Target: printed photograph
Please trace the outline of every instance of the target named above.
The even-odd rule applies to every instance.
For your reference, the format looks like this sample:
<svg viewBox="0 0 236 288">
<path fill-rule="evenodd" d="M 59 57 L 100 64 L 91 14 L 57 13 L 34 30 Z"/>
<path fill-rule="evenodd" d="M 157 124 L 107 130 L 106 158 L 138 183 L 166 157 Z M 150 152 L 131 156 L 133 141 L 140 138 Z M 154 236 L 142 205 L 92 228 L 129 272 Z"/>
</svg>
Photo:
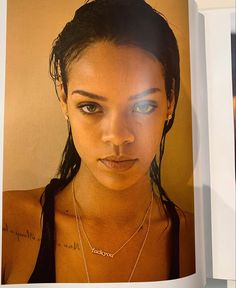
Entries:
<svg viewBox="0 0 236 288">
<path fill-rule="evenodd" d="M 7 0 L 7 15 L 6 89 L 4 113 L 4 138 L 2 240 L 2 284 L 43 283 L 89 283 L 146 282 L 178 279 L 195 273 L 193 156 L 192 151 L 192 124 L 189 37 L 188 0 L 163 0 L 159 1 L 129 0 L 54 0 L 46 1 L 20 0 Z"/>
</svg>

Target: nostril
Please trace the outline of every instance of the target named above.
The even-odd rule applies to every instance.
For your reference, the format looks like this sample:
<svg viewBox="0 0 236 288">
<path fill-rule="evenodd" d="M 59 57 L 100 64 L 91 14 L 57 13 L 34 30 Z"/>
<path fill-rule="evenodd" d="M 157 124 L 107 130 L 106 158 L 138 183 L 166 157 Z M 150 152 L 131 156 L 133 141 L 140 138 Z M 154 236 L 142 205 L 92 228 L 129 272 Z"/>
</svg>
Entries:
<svg viewBox="0 0 236 288">
<path fill-rule="evenodd" d="M 128 144 L 134 142 L 135 138 L 134 134 L 132 130 L 132 124 L 131 126 L 129 122 L 128 124 L 128 120 L 116 111 L 114 114 L 110 115 L 109 119 L 107 118 L 105 122 L 102 124 L 104 124 L 103 129 L 103 133 L 102 140 L 105 142 L 120 146 L 121 145 Z"/>
<path fill-rule="evenodd" d="M 134 142 L 134 135 L 130 133 L 125 133 L 127 132 L 123 131 L 119 133 L 106 133 L 106 135 L 102 135 L 104 136 L 102 138 L 103 142 L 111 143 L 111 144 L 119 146 L 124 144 L 128 144 Z"/>
</svg>

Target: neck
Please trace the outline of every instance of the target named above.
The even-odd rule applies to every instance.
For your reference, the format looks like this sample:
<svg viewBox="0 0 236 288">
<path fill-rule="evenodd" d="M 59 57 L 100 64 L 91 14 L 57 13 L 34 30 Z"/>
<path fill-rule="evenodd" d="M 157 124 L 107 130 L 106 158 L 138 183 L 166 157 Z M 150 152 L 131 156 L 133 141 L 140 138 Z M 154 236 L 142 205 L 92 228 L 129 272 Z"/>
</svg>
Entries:
<svg viewBox="0 0 236 288">
<path fill-rule="evenodd" d="M 91 220 L 116 225 L 120 225 L 137 222 L 137 219 L 140 219 L 140 216 L 144 215 L 150 203 L 152 195 L 152 190 L 149 175 L 145 175 L 136 183 L 130 187 L 120 190 L 114 190 L 106 187 L 97 181 L 84 165 L 81 165 L 81 167 L 75 178 L 73 183 L 75 196 L 79 204 L 80 210 L 82 213 L 82 217 L 86 217 L 86 220 Z"/>
</svg>

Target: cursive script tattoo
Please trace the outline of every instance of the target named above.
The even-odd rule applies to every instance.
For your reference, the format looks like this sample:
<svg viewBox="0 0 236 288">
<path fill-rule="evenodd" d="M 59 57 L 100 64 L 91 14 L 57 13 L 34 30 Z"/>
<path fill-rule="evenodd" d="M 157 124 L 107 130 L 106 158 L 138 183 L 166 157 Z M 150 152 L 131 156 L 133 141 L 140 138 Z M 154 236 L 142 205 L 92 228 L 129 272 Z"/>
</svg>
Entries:
<svg viewBox="0 0 236 288">
<path fill-rule="evenodd" d="M 62 244 L 58 243 L 57 245 L 68 249 L 75 250 L 80 250 L 79 243 L 77 242 L 73 242 L 73 244 L 68 243 L 64 243 Z"/>
<path fill-rule="evenodd" d="M 3 226 L 3 232 L 9 233 L 15 235 L 17 239 L 17 241 L 20 241 L 20 239 L 26 239 L 36 241 L 40 241 L 40 238 L 36 237 L 34 233 L 27 229 L 24 231 L 17 231 L 10 228 L 9 227 L 7 223 L 6 222 Z"/>
<path fill-rule="evenodd" d="M 36 237 L 34 233 L 28 229 L 26 229 L 22 231 L 18 231 L 13 229 L 9 227 L 7 223 L 6 222 L 3 226 L 2 230 L 4 233 L 8 233 L 16 237 L 17 241 L 19 242 L 24 240 L 37 241 L 41 241 L 41 239 L 40 237 Z M 63 248 L 73 250 L 80 250 L 80 246 L 78 242 L 75 241 L 71 243 L 65 242 L 57 242 L 56 245 L 57 246 L 61 248 Z"/>
</svg>

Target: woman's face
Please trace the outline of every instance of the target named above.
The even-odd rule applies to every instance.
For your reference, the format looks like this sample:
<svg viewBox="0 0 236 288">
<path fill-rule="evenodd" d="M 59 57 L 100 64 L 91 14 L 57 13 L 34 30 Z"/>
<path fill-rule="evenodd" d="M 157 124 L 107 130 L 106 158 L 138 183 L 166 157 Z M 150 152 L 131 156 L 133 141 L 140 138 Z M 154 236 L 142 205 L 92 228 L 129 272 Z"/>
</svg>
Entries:
<svg viewBox="0 0 236 288">
<path fill-rule="evenodd" d="M 68 93 L 66 101 L 61 101 L 63 111 L 69 117 L 74 143 L 82 161 L 81 169 L 85 169 L 94 179 L 107 188 L 115 190 L 123 190 L 141 181 L 148 176 L 151 162 L 158 150 L 165 121 L 172 112 L 174 103 L 170 103 L 167 99 L 162 65 L 155 57 L 141 49 L 128 46 L 117 46 L 109 42 L 98 42 L 85 49 L 78 59 L 71 63 L 68 70 Z M 66 100 L 62 90 L 61 98 Z"/>
</svg>

